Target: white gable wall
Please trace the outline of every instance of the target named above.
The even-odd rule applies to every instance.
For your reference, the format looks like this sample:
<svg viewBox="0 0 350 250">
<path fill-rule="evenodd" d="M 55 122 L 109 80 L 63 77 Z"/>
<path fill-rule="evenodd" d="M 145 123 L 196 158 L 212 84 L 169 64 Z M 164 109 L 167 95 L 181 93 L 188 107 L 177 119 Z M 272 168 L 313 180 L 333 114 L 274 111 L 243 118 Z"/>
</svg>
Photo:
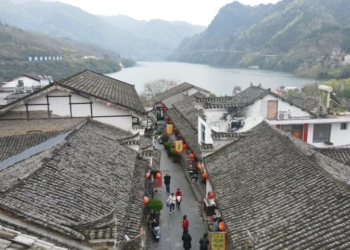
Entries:
<svg viewBox="0 0 350 250">
<path fill-rule="evenodd" d="M 202 142 L 202 124 L 205 128 L 205 144 L 212 144 L 213 142 L 211 135 L 211 130 L 207 123 L 202 118 L 198 116 L 198 143 L 201 144 Z"/>
<path fill-rule="evenodd" d="M 128 111 L 116 109 L 116 108 L 112 106 L 108 106 L 102 103 L 94 101 L 92 105 L 93 116 L 116 116 L 125 115 L 125 117 L 93 117 L 95 120 L 126 130 L 132 129 L 132 114 Z M 50 110 L 52 114 L 65 117 L 70 117 L 70 112 L 69 97 L 50 97 L 49 100 L 50 106 Z M 90 104 L 72 104 L 72 117 L 91 117 L 91 109 Z M 71 93 L 71 103 L 90 103 L 90 100 L 88 98 L 82 97 Z M 31 100 L 27 104 L 47 104 L 47 100 L 46 96 L 41 96 Z M 28 108 L 29 111 L 47 111 L 47 105 L 41 105 L 33 106 L 29 105 Z M 48 93 L 49 96 L 68 96 L 70 93 L 60 90 L 54 90 Z M 12 111 L 26 111 L 26 105 L 22 105 L 11 110 Z"/>
<path fill-rule="evenodd" d="M 323 124 L 331 124 L 330 141 L 334 144 L 332 145 L 327 145 L 323 143 L 313 143 L 314 129 L 314 124 L 309 124 L 308 127 L 308 133 L 307 142 L 312 145 L 316 147 L 328 147 L 341 146 L 350 145 L 350 122 L 344 122 L 347 123 L 347 129 L 345 130 L 341 130 L 341 123 L 343 122 L 327 123 L 327 121 L 326 120 Z"/>
<path fill-rule="evenodd" d="M 11 81 L 5 82 L 4 83 L 2 86 L 4 88 L 14 88 L 18 85 L 18 81 L 21 80 L 23 81 L 23 84 L 25 88 L 29 88 L 33 87 L 40 86 L 40 82 L 25 76 L 20 77 L 16 78 Z"/>
</svg>

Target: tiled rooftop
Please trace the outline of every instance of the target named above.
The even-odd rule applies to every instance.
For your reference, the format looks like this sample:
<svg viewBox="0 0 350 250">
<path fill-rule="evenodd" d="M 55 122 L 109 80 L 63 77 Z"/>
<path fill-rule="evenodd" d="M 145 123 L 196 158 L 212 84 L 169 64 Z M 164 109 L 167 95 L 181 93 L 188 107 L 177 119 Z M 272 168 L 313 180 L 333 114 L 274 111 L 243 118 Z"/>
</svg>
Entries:
<svg viewBox="0 0 350 250">
<path fill-rule="evenodd" d="M 345 184 L 334 179 L 323 164 L 330 164 L 326 161 L 320 161 L 318 156 L 313 157 L 312 150 L 307 148 L 299 147 L 300 142 L 295 142 L 263 122 L 251 130 L 251 134 L 226 146 L 204 158 L 204 163 L 216 196 L 217 204 L 225 223 L 229 241 L 232 249 L 350 249 L 350 194 Z M 247 231 L 258 240 L 254 246 L 249 240 Z M 334 160 L 329 168 L 337 164 Z"/>
<path fill-rule="evenodd" d="M 55 246 L 55 244 L 50 243 L 32 236 L 20 233 L 20 232 L 3 227 L 0 224 L 0 249 L 3 250 L 35 250 L 33 249 L 42 250 L 68 250 L 68 248 L 58 247 L 60 246 Z"/>
<path fill-rule="evenodd" d="M 188 90 L 192 88 L 195 88 L 199 91 L 210 93 L 211 92 L 204 89 L 194 85 L 184 82 L 154 97 L 153 100 L 156 103 L 160 102 L 176 95 L 180 93 L 185 92 Z M 197 94 L 195 94 L 197 98 L 204 97 L 204 95 L 199 93 Z"/>
<path fill-rule="evenodd" d="M 340 162 L 349 166 L 350 169 L 350 148 L 318 148 L 317 151 Z"/>
<path fill-rule="evenodd" d="M 56 231 L 76 239 L 83 239 L 87 236 L 78 228 L 89 228 L 99 224 L 101 220 L 114 219 L 110 216 L 115 215 L 118 223 L 126 226 L 120 229 L 123 236 L 126 232 L 131 237 L 136 235 L 139 231 L 142 214 L 142 206 L 144 175 L 147 170 L 147 161 L 137 158 L 137 152 L 129 147 L 121 145 L 114 138 L 123 135 L 127 131 L 109 130 L 110 126 L 89 120 L 70 134 L 63 143 L 57 146 L 54 150 L 43 155 L 37 155 L 35 161 L 27 158 L 28 162 L 19 162 L 5 170 L 14 169 L 20 165 L 24 176 L 18 180 L 7 178 L 10 173 L 5 171 L 0 171 L 0 177 L 2 183 L 9 184 L 4 192 L 0 192 L 0 209 L 9 212 L 26 220 Z M 30 172 L 29 176 L 26 171 Z"/>
<path fill-rule="evenodd" d="M 0 149 L 1 147 L 0 156 L 0 162 L 4 161 L 5 160 L 12 156 L 16 155 L 24 151 L 45 141 L 58 135 L 59 131 L 54 131 L 52 132 L 41 133 L 37 133 L 22 135 L 17 135 L 5 137 L 0 137 Z"/>
<path fill-rule="evenodd" d="M 110 77 L 87 70 L 85 70 L 55 83 L 59 85 L 68 88 L 77 92 L 89 95 L 130 109 L 140 113 L 144 113 L 146 112 L 142 104 L 136 91 L 135 86 L 115 79 Z"/>
</svg>

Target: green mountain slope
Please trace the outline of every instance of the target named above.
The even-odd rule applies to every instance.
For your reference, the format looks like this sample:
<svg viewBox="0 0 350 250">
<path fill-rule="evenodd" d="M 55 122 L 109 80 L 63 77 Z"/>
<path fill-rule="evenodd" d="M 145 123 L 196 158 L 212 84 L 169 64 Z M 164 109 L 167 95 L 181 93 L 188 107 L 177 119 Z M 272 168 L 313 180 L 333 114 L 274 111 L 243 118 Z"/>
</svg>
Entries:
<svg viewBox="0 0 350 250">
<path fill-rule="evenodd" d="M 144 37 L 149 39 L 153 39 L 161 42 L 170 46 L 174 50 L 180 43 L 185 37 L 191 37 L 195 35 L 200 33 L 205 30 L 205 26 L 192 25 L 188 23 L 179 21 L 175 21 L 171 22 L 157 19 L 155 19 L 148 21 L 139 21 L 127 16 L 121 15 L 116 16 L 98 16 L 102 19 L 106 21 L 116 27 L 125 31 L 127 31 L 135 35 Z"/>
<path fill-rule="evenodd" d="M 289 71 L 293 71 L 302 64 L 310 62 L 320 55 L 330 54 L 335 47 L 342 47 L 343 51 L 348 37 L 348 31 L 342 27 L 350 26 L 350 18 L 348 14 L 350 9 L 350 1 L 344 0 L 325 1 L 321 0 L 284 0 L 274 5 L 252 7 L 243 5 L 237 2 L 227 5 L 221 9 L 207 30 L 179 47 L 170 59 L 175 60 L 191 62 L 240 66 L 260 65 L 262 68 Z M 268 58 L 264 55 L 275 55 Z M 210 52 L 202 53 L 206 50 Z"/>
<path fill-rule="evenodd" d="M 87 68 L 101 73 L 108 73 L 115 72 L 120 70 L 120 64 L 127 66 L 132 66 L 135 62 L 120 57 L 117 53 L 94 44 L 78 42 L 45 35 L 35 32 L 27 32 L 20 29 L 6 25 L 0 23 L 0 77 L 3 79 L 8 79 L 23 73 L 34 72 L 53 76 L 56 79 L 62 78 Z M 52 56 L 63 56 L 63 61 L 28 61 L 28 57 L 33 57 L 35 56 L 39 57 Z M 91 59 L 83 59 L 88 56 Z"/>
<path fill-rule="evenodd" d="M 0 0 L 0 21 L 26 30 L 34 30 L 45 34 L 73 39 L 73 40 L 94 43 L 112 50 L 126 57 L 131 57 L 136 60 L 162 60 L 172 52 L 178 45 L 183 37 L 194 34 L 187 30 L 197 30 L 190 26 L 185 29 L 179 29 L 178 25 L 166 24 L 159 25 L 155 28 L 149 28 L 147 33 L 132 32 L 132 29 L 118 27 L 113 20 L 106 21 L 98 17 L 88 13 L 76 7 L 58 2 L 24 1 L 14 1 L 22 4 L 15 4 L 7 0 Z M 146 22 L 143 26 L 146 31 L 149 26 Z M 119 27 L 125 27 L 126 23 L 122 23 Z M 164 27 L 160 32 L 158 28 Z M 171 38 L 165 39 L 170 34 Z"/>
</svg>

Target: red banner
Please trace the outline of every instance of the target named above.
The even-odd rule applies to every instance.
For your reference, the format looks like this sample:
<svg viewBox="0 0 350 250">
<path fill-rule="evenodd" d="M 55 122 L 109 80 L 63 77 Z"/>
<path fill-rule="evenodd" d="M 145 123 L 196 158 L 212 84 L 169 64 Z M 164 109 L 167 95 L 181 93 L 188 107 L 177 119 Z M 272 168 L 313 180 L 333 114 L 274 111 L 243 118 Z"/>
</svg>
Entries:
<svg viewBox="0 0 350 250">
<path fill-rule="evenodd" d="M 162 182 L 163 184 L 162 178 L 163 180 L 162 176 L 163 178 L 162 173 L 162 171 L 157 172 L 160 173 L 160 178 L 156 179 L 157 178 L 153 178 L 153 187 L 156 188 L 162 188 Z"/>
<path fill-rule="evenodd" d="M 176 141 L 174 143 L 175 153 L 178 154 L 184 153 L 183 152 L 183 141 L 181 140 Z"/>
<path fill-rule="evenodd" d="M 166 124 L 166 134 L 168 135 L 172 135 L 173 133 L 173 124 Z"/>
</svg>

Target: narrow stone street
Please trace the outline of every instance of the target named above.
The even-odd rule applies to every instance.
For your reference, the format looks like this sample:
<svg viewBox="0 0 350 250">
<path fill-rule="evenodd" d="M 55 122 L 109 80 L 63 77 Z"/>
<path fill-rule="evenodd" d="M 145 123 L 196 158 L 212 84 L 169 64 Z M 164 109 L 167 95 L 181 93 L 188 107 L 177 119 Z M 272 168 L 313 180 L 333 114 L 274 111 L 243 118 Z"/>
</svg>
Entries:
<svg viewBox="0 0 350 250">
<path fill-rule="evenodd" d="M 199 249 L 199 241 L 206 229 L 204 223 L 202 214 L 203 208 L 198 202 L 193 192 L 190 184 L 182 168 L 179 163 L 173 163 L 171 158 L 168 157 L 163 146 L 157 142 L 154 146 L 162 151 L 160 169 L 163 173 L 163 177 L 167 172 L 171 177 L 170 193 L 167 192 L 163 182 L 163 186 L 162 190 L 155 193 L 154 197 L 161 199 L 164 203 L 164 207 L 161 212 L 160 219 L 161 237 L 159 241 L 155 241 L 152 234 L 150 240 L 149 239 L 150 250 L 166 250 L 183 249 L 182 235 L 183 231 L 180 223 L 184 215 L 187 215 L 189 222 L 189 232 L 192 237 L 192 249 Z M 170 215 L 168 206 L 166 208 L 166 202 L 171 192 L 175 193 L 177 188 L 181 188 L 183 195 L 183 200 L 181 203 L 180 209 L 175 208 L 175 212 Z"/>
</svg>

